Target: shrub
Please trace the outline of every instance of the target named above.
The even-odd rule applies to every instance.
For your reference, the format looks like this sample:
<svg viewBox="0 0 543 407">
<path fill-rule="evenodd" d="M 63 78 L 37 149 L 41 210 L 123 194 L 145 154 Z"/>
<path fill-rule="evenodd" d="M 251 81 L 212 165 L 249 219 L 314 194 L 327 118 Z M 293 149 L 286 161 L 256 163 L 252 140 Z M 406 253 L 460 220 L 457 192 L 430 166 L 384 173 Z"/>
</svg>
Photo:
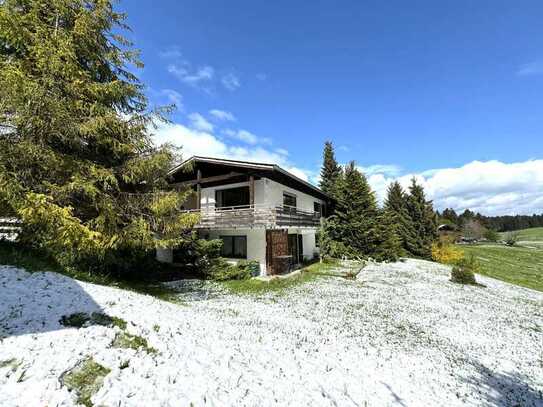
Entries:
<svg viewBox="0 0 543 407">
<path fill-rule="evenodd" d="M 443 236 L 440 240 L 432 244 L 432 259 L 437 262 L 445 264 L 456 264 L 464 258 L 464 254 L 462 250 L 458 249 L 451 244 L 451 240 Z"/>
<path fill-rule="evenodd" d="M 517 244 L 519 236 L 519 233 L 517 232 L 508 232 L 505 239 L 505 244 L 508 246 L 514 246 Z"/>
<path fill-rule="evenodd" d="M 458 262 L 453 268 L 451 272 L 451 281 L 457 283 L 461 284 L 476 285 L 480 285 L 475 278 L 475 273 L 479 272 L 480 266 L 479 264 L 473 255 L 468 258 L 464 258 Z"/>
<path fill-rule="evenodd" d="M 486 229 L 484 233 L 484 238 L 492 242 L 496 242 L 500 239 L 500 235 L 499 234 L 496 230 L 492 229 L 488 228 L 490 229 Z"/>
<path fill-rule="evenodd" d="M 259 271 L 259 263 L 255 261 L 241 261 L 236 264 L 230 264 L 224 259 L 220 258 L 215 260 L 209 270 L 207 277 L 212 280 L 218 281 L 241 280 L 245 280 L 249 279 Z"/>
</svg>

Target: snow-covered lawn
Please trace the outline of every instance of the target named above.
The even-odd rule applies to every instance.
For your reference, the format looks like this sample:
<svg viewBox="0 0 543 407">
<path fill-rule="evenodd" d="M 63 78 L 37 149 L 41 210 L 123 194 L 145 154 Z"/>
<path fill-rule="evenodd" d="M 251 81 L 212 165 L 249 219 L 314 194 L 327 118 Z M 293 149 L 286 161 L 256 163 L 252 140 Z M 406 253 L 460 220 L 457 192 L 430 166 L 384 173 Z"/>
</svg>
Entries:
<svg viewBox="0 0 543 407">
<path fill-rule="evenodd" d="M 88 357 L 110 370 L 92 401 L 98 406 L 264 406 L 273 405 L 306 406 L 455 406 L 466 405 L 541 406 L 543 386 L 543 294 L 479 276 L 486 288 L 461 286 L 449 282 L 449 268 L 426 262 L 411 260 L 403 263 L 367 267 L 355 280 L 324 278 L 278 293 L 255 297 L 220 293 L 181 306 L 132 292 L 79 282 L 54 273 L 28 273 L 19 269 L 0 266 L 0 351 L 0 406 L 72 406 L 77 397 L 59 382 L 61 375 Z M 111 346 L 120 327 L 92 326 L 84 328 L 66 328 L 58 322 L 63 315 L 97 311 L 127 320 L 127 332 L 144 337 L 157 353 Z M 203 297 L 184 295 L 185 299 Z"/>
</svg>

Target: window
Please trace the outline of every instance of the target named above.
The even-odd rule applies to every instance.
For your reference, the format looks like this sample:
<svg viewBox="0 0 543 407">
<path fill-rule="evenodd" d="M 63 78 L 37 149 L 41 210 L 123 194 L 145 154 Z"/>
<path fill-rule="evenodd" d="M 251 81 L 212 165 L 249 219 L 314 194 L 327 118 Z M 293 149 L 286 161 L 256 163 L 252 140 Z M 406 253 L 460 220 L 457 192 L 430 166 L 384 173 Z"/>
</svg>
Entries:
<svg viewBox="0 0 543 407">
<path fill-rule="evenodd" d="M 319 202 L 314 202 L 314 212 L 322 216 L 322 204 Z"/>
<path fill-rule="evenodd" d="M 250 195 L 248 186 L 243 186 L 245 187 L 241 187 L 226 189 L 216 190 L 215 194 L 216 208 L 232 207 L 247 206 L 250 204 Z"/>
<path fill-rule="evenodd" d="M 221 251 L 221 256 L 228 258 L 247 259 L 247 236 L 220 236 L 220 239 L 224 242 Z"/>
<path fill-rule="evenodd" d="M 283 206 L 294 208 L 298 207 L 297 206 L 297 201 L 296 196 L 285 192 L 283 194 Z"/>
</svg>

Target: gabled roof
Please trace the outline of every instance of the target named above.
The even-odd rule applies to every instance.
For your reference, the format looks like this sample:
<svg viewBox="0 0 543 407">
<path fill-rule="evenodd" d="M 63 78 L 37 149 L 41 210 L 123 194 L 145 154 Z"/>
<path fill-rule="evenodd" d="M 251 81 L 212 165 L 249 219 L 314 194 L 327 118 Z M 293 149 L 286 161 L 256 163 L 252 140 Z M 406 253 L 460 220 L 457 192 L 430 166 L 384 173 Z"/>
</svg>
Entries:
<svg viewBox="0 0 543 407">
<path fill-rule="evenodd" d="M 221 165 L 249 170 L 254 170 L 259 172 L 275 174 L 281 179 L 289 179 L 293 184 L 298 184 L 312 191 L 314 196 L 316 195 L 325 200 L 329 200 L 330 199 L 322 190 L 308 182 L 298 177 L 279 166 L 275 164 L 244 161 L 198 156 L 192 156 L 174 168 L 169 173 L 169 175 L 173 175 L 188 164 L 194 164 L 201 163 Z"/>
</svg>

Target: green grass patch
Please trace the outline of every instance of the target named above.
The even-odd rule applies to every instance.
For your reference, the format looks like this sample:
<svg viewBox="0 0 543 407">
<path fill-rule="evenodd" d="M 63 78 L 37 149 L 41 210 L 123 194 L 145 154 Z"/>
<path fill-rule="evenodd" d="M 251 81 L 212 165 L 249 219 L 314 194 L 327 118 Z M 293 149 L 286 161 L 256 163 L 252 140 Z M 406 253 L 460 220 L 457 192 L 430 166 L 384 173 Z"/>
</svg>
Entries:
<svg viewBox="0 0 543 407">
<path fill-rule="evenodd" d="M 473 254 L 480 264 L 480 269 L 478 273 L 510 283 L 540 291 L 543 291 L 543 250 L 539 249 L 520 247 L 512 247 L 493 245 L 462 245 L 460 248 L 468 255 Z"/>
<path fill-rule="evenodd" d="M 61 377 L 61 381 L 69 390 L 74 392 L 77 396 L 77 403 L 88 407 L 92 407 L 93 405 L 91 401 L 92 396 L 99 390 L 103 383 L 105 377 L 111 370 L 97 363 L 91 358 L 85 360 Z"/>
<path fill-rule="evenodd" d="M 314 281 L 317 279 L 328 275 L 334 267 L 336 263 L 314 263 L 301 270 L 301 275 L 283 279 L 273 279 L 269 281 L 262 281 L 257 279 L 239 280 L 226 281 L 221 283 L 229 292 L 242 295 L 260 295 L 268 293 L 279 294 L 284 294 L 290 289 L 300 285 Z"/>
<path fill-rule="evenodd" d="M 539 241 L 543 242 L 543 226 L 538 228 L 529 228 L 513 232 L 518 234 L 518 241 Z M 505 239 L 510 232 L 504 232 L 500 233 L 501 239 Z"/>
<path fill-rule="evenodd" d="M 117 334 L 112 344 L 112 346 L 116 348 L 131 349 L 137 350 L 141 349 L 149 354 L 155 354 L 159 352 L 156 349 L 150 346 L 145 338 L 137 335 L 132 335 L 125 331 Z"/>
<path fill-rule="evenodd" d="M 116 317 L 112 317 L 108 315 L 101 313 L 95 312 L 91 314 L 82 312 L 80 313 L 75 313 L 70 315 L 66 315 L 62 316 L 59 322 L 64 326 L 80 328 L 85 326 L 96 325 L 106 326 L 111 327 L 116 326 L 123 330 L 126 329 L 127 323 L 123 319 Z"/>
</svg>

